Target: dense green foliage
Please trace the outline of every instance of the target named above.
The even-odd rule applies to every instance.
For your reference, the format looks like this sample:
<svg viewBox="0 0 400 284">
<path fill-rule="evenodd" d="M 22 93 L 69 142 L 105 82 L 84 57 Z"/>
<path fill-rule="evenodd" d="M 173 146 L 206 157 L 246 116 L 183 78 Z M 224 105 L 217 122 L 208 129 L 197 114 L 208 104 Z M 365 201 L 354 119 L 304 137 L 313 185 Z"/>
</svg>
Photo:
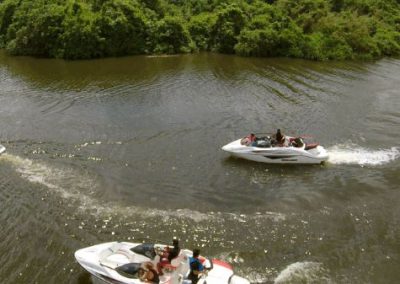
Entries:
<svg viewBox="0 0 400 284">
<path fill-rule="evenodd" d="M 211 51 L 248 56 L 279 56 L 304 58 L 316 60 L 339 59 L 371 59 L 386 56 L 400 56 L 400 0 L 192 0 L 4 0 L 0 0 L 0 47 L 6 48 L 11 54 L 72 59 L 78 59 L 136 54 L 146 54 L 163 53 L 171 54 L 198 51 Z"/>
</svg>

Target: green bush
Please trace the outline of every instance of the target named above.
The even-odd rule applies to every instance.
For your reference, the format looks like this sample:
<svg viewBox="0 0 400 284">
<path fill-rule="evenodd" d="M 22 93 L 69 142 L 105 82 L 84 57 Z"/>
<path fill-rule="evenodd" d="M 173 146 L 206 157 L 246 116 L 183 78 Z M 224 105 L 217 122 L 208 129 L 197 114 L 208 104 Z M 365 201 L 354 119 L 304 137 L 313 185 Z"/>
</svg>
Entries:
<svg viewBox="0 0 400 284">
<path fill-rule="evenodd" d="M 154 35 L 155 43 L 154 52 L 159 53 L 165 53 L 170 54 L 190 52 L 193 48 L 193 45 L 191 41 L 190 35 L 183 21 L 178 17 L 168 16 L 157 22 L 155 29 Z"/>
<path fill-rule="evenodd" d="M 210 31 L 211 27 L 215 22 L 216 20 L 213 14 L 203 13 L 198 15 L 193 16 L 190 20 L 188 28 L 190 35 L 198 51 L 199 50 L 210 50 Z"/>
<path fill-rule="evenodd" d="M 116 0 L 107 2 L 103 5 L 94 24 L 99 30 L 99 35 L 103 41 L 101 47 L 103 53 L 107 56 L 117 56 L 135 54 L 140 54 L 146 52 L 146 42 L 148 35 L 148 26 L 146 17 L 138 5 L 134 5 L 130 0 Z"/>
<path fill-rule="evenodd" d="M 60 41 L 59 48 L 56 54 L 57 57 L 68 59 L 86 59 L 100 57 L 104 56 L 105 54 L 101 48 L 98 47 L 105 41 L 99 36 L 100 31 L 96 23 L 96 15 L 90 10 L 90 6 L 84 3 L 72 0 L 70 0 L 64 11 L 65 17 L 63 24 L 63 32 L 59 39 Z"/>
<path fill-rule="evenodd" d="M 234 48 L 237 42 L 238 42 L 237 38 L 241 30 L 245 24 L 245 16 L 242 10 L 236 5 L 228 5 L 217 12 L 216 18 L 215 22 L 211 28 L 211 41 L 213 49 L 219 52 L 226 53 L 234 53 Z"/>
<path fill-rule="evenodd" d="M 400 1 L 396 0 L 198 0 L 9 0 L 2 0 L 0 4 L 0 48 L 5 47 L 11 54 L 76 59 L 137 54 L 160 53 L 183 53 L 195 50 L 209 50 L 224 53 L 233 53 L 245 56 L 280 56 L 305 58 L 315 60 L 342 59 L 371 59 L 383 56 L 396 56 L 400 54 Z"/>
<path fill-rule="evenodd" d="M 0 48 L 4 47 L 6 43 L 6 39 L 7 31 L 9 27 L 12 23 L 13 21 L 13 17 L 16 9 L 19 5 L 19 1 L 17 0 L 4 0 L 0 5 Z"/>
<path fill-rule="evenodd" d="M 63 31 L 64 11 L 64 7 L 60 5 L 52 3 L 50 4 L 45 1 L 24 1 L 16 11 L 13 17 L 13 22 L 9 27 L 7 31 L 7 48 L 12 54 L 21 55 L 29 55 L 51 57 L 55 57 L 60 43 L 59 39 Z"/>
</svg>

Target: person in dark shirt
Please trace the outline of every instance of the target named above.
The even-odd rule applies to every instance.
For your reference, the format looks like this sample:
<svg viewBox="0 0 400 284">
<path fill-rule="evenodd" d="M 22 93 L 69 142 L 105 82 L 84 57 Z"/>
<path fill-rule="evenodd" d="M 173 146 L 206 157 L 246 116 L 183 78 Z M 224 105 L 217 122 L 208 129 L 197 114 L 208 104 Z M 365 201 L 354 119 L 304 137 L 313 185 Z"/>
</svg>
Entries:
<svg viewBox="0 0 400 284">
<path fill-rule="evenodd" d="M 176 258 L 179 254 L 180 253 L 179 240 L 175 239 L 173 239 L 173 248 L 171 249 L 167 246 L 165 247 L 163 252 L 160 255 L 160 260 L 157 264 L 157 269 L 160 276 L 163 275 L 163 268 L 168 266 L 174 258 Z"/>
<path fill-rule="evenodd" d="M 280 129 L 277 129 L 277 132 L 275 136 L 276 139 L 279 144 L 283 144 L 284 140 L 284 136 L 282 134 Z"/>
<path fill-rule="evenodd" d="M 274 146 L 278 146 L 280 147 L 284 146 L 285 142 L 285 136 L 282 134 L 280 129 L 277 129 L 277 131 L 275 135 L 273 136 L 274 140 L 273 138 L 272 143 Z"/>
<path fill-rule="evenodd" d="M 173 239 L 173 247 L 170 251 L 168 255 L 168 259 L 171 264 L 171 260 L 177 257 L 179 254 L 180 253 L 179 240 L 175 239 Z"/>
<path fill-rule="evenodd" d="M 192 284 L 197 284 L 203 271 L 204 271 L 204 267 L 200 260 L 199 261 L 200 250 L 198 249 L 194 249 L 193 252 L 193 256 L 189 258 L 190 266 L 190 273 L 188 277 L 192 282 Z"/>
</svg>

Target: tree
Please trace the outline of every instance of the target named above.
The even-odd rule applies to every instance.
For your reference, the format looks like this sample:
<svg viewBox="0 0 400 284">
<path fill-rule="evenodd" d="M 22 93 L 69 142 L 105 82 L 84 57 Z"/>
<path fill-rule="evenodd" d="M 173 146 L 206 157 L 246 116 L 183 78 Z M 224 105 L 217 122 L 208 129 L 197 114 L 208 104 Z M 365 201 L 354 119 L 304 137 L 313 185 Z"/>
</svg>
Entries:
<svg viewBox="0 0 400 284">
<path fill-rule="evenodd" d="M 95 26 L 97 26 L 99 30 L 99 36 L 103 39 L 101 48 L 106 56 L 116 56 L 134 54 L 140 54 L 146 52 L 146 42 L 148 35 L 148 26 L 146 17 L 138 5 L 134 5 L 134 2 L 126 0 L 117 0 L 107 2 L 103 5 L 95 22 Z"/>
<path fill-rule="evenodd" d="M 196 50 L 203 50 L 251 56 L 276 56 L 299 57 L 317 60 L 362 58 L 369 59 L 400 54 L 400 0 L 203 0 L 0 0 L 0 48 L 4 47 L 13 54 L 75 59 L 136 54 L 159 53 L 181 53 Z"/>
<path fill-rule="evenodd" d="M 189 24 L 189 33 L 197 48 L 201 50 L 210 50 L 210 32 L 211 26 L 215 23 L 215 19 L 214 15 L 207 13 L 202 13 L 191 18 Z"/>
<path fill-rule="evenodd" d="M 7 33 L 9 27 L 12 23 L 14 14 L 16 9 L 19 5 L 19 1 L 17 0 L 5 0 L 7 1 L 3 1 L 0 5 L 0 47 L 4 47 L 6 41 L 5 37 Z"/>
<path fill-rule="evenodd" d="M 65 15 L 66 15 L 62 25 L 63 27 L 63 32 L 59 39 L 60 41 L 59 47 L 55 56 L 67 59 L 86 59 L 100 57 L 104 56 L 105 54 L 101 48 L 102 44 L 104 40 L 100 38 L 98 26 L 95 23 L 96 19 L 96 15 L 91 11 L 90 6 L 84 3 L 72 0 L 70 0 L 64 11 Z"/>
<path fill-rule="evenodd" d="M 52 57 L 56 56 L 56 52 L 59 44 L 59 38 L 63 31 L 62 24 L 64 20 L 64 7 L 57 4 L 49 4 L 42 0 L 40 1 L 31 2 L 26 1 L 21 4 L 14 14 L 14 21 L 9 27 L 7 33 L 7 50 L 14 54 L 21 55 L 48 56 Z"/>
<path fill-rule="evenodd" d="M 193 49 L 193 45 L 191 41 L 190 35 L 184 23 L 180 18 L 173 16 L 167 16 L 159 21 L 156 25 L 155 30 L 154 39 L 155 37 L 155 44 L 154 51 L 157 53 L 165 53 L 172 54 L 185 52 L 189 52 Z"/>
<path fill-rule="evenodd" d="M 234 53 L 234 47 L 238 42 L 237 38 L 245 24 L 245 16 L 242 10 L 236 5 L 228 5 L 217 12 L 216 20 L 214 24 L 211 28 L 211 40 L 213 49 L 220 52 L 225 53 Z"/>
</svg>

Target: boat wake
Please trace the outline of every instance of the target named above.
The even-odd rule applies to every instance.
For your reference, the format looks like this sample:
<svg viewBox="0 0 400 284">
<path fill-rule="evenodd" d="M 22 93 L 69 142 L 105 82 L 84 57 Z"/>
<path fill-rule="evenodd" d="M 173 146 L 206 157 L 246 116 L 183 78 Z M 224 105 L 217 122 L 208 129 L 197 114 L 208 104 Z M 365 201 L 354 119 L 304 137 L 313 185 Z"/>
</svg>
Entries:
<svg viewBox="0 0 400 284">
<path fill-rule="evenodd" d="M 323 267 L 321 263 L 315 262 L 311 262 L 307 261 L 305 262 L 299 262 L 293 263 L 288 266 L 282 271 L 280 273 L 274 280 L 274 284 L 289 283 L 330 283 L 329 278 L 327 275 L 327 270 Z"/>
<path fill-rule="evenodd" d="M 211 221 L 222 222 L 228 220 L 240 223 L 244 223 L 253 221 L 268 220 L 275 222 L 280 222 L 285 220 L 286 216 L 281 213 L 267 211 L 265 212 L 257 212 L 253 215 L 224 212 L 209 212 L 205 213 L 185 208 L 173 210 L 165 210 L 135 206 L 122 205 L 115 202 L 105 202 L 95 197 L 94 194 L 99 186 L 97 182 L 87 173 L 69 168 L 62 168 L 50 166 L 43 162 L 32 160 L 9 154 L 2 154 L 1 159 L 9 162 L 21 176 L 24 179 L 30 182 L 42 185 L 48 190 L 64 199 L 68 200 L 74 203 L 82 212 L 89 213 L 97 217 L 122 216 L 130 216 L 137 215 L 141 217 L 162 219 L 163 221 L 168 223 L 172 219 L 187 219 L 191 222 L 196 222 Z"/>
<path fill-rule="evenodd" d="M 389 149 L 385 149 L 373 150 L 361 147 L 353 144 L 354 145 L 337 145 L 327 149 L 329 156 L 328 162 L 334 164 L 354 164 L 364 166 L 374 166 L 383 165 L 391 162 L 395 160 L 400 157 L 400 153 L 399 148 L 393 147 Z"/>
<path fill-rule="evenodd" d="M 202 246 L 207 246 L 211 241 L 218 242 L 223 247 L 231 249 L 235 247 L 234 241 L 229 240 L 229 233 L 234 226 L 239 223 L 246 228 L 253 228 L 260 225 L 273 227 L 275 223 L 286 222 L 287 216 L 281 213 L 268 211 L 251 214 L 244 214 L 225 212 L 201 212 L 188 209 L 164 210 L 124 205 L 117 202 L 105 202 L 99 199 L 94 195 L 99 185 L 91 175 L 76 169 L 51 166 L 45 162 L 23 158 L 10 154 L 3 154 L 0 159 L 9 163 L 22 178 L 30 182 L 43 186 L 45 191 L 69 201 L 67 206 L 73 206 L 86 217 L 89 213 L 96 218 L 94 222 L 96 233 L 134 235 L 138 238 L 148 238 L 147 229 L 162 232 L 169 231 L 164 227 L 173 227 L 178 224 L 187 229 L 194 224 L 196 231 L 191 242 L 195 242 Z M 298 262 L 290 265 L 285 269 L 274 280 L 273 271 L 267 274 L 245 269 L 242 273 L 250 278 L 252 283 L 295 283 L 318 282 L 325 277 L 324 270 L 321 264 L 310 262 Z M 219 256 L 221 259 L 246 266 L 243 257 L 236 250 Z M 79 229 L 85 228 L 89 229 L 86 223 L 94 225 L 92 222 L 82 219 L 79 224 Z M 251 234 L 246 239 L 246 243 L 259 237 Z M 214 237 L 209 239 L 210 232 Z M 123 227 L 129 227 L 128 232 Z M 121 222 L 125 225 L 120 227 Z"/>
<path fill-rule="evenodd" d="M 7 153 L 7 154 L 2 155 L 1 159 L 8 161 L 15 169 L 20 174 L 22 178 L 30 182 L 42 185 L 58 194 L 65 199 L 75 199 L 79 200 L 83 203 L 90 203 L 90 196 L 81 192 L 85 191 L 90 194 L 97 185 L 97 183 L 87 175 L 85 175 L 81 172 L 79 173 L 71 169 L 65 169 L 50 167 L 44 163 L 24 158 Z"/>
</svg>

